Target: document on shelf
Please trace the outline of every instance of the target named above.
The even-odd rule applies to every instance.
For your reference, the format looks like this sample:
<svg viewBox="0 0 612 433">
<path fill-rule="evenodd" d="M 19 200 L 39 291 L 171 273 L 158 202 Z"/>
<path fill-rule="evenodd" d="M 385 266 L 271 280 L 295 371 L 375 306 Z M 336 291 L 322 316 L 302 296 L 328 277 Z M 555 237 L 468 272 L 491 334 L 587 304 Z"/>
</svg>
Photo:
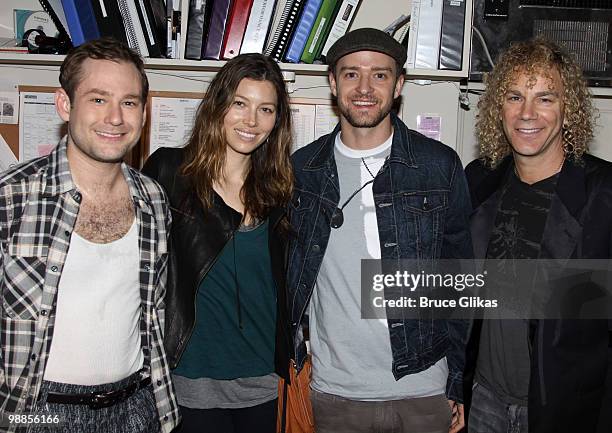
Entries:
<svg viewBox="0 0 612 433">
<path fill-rule="evenodd" d="M 54 93 L 44 92 L 20 92 L 19 117 L 19 161 L 21 162 L 47 155 L 55 147 L 66 132 L 66 124 L 57 114 L 54 102 Z"/>
<path fill-rule="evenodd" d="M 149 146 L 149 154 L 151 154 L 160 147 L 181 147 L 186 144 L 193 128 L 196 111 L 202 99 L 198 98 L 180 98 L 152 97 L 151 102 L 150 135 Z"/>
</svg>

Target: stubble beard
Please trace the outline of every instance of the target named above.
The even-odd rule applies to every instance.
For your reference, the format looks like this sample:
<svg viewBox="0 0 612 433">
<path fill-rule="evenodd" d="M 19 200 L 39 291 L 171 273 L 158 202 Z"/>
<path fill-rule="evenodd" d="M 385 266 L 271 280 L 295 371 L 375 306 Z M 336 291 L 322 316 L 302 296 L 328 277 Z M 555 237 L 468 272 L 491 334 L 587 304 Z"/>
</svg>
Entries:
<svg viewBox="0 0 612 433">
<path fill-rule="evenodd" d="M 374 116 L 361 116 L 357 113 L 354 113 L 346 104 L 338 102 L 339 111 L 351 126 L 358 128 L 372 128 L 377 126 L 387 117 L 391 110 L 391 105 L 379 108 L 377 112 Z"/>
</svg>

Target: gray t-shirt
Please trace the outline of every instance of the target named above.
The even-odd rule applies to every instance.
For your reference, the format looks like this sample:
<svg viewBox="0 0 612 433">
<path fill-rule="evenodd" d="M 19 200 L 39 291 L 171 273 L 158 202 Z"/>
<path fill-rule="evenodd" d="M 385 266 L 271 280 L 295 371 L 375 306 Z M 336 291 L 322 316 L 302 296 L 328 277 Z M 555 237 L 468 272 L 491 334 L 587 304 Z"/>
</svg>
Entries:
<svg viewBox="0 0 612 433">
<path fill-rule="evenodd" d="M 206 409 L 215 408 L 232 409 L 256 406 L 277 398 L 278 394 L 277 390 L 279 378 L 274 372 L 265 376 L 240 378 L 229 380 L 220 380 L 208 378 L 200 378 L 194 379 L 176 375 L 171 376 L 175 387 L 179 405 L 194 409 Z"/>
<path fill-rule="evenodd" d="M 444 393 L 448 372 L 445 358 L 423 372 L 406 376 L 396 382 L 391 370 L 392 354 L 386 320 L 361 319 L 361 302 L 360 273 L 361 259 L 380 259 L 381 255 L 371 183 L 357 194 L 343 209 L 344 223 L 340 228 L 332 230 L 310 304 L 310 342 L 313 364 L 312 388 L 317 391 L 341 396 L 348 399 L 378 401 L 430 396 Z M 340 186 L 340 206 L 359 188 L 377 174 L 390 152 L 392 136 L 384 143 L 373 149 L 358 152 L 342 144 L 339 133 L 336 137 L 335 156 Z"/>
</svg>

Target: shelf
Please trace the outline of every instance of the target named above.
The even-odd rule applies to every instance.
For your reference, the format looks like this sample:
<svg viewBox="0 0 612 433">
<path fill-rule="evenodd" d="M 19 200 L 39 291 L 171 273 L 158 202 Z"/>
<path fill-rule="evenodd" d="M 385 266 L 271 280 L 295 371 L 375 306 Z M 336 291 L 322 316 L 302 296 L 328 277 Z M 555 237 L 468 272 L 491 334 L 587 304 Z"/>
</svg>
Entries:
<svg viewBox="0 0 612 433">
<path fill-rule="evenodd" d="M 145 68 L 151 70 L 205 71 L 206 72 L 214 72 L 220 69 L 225 63 L 225 61 L 206 60 L 199 61 L 195 60 L 178 60 L 158 58 L 145 58 Z M 23 65 L 60 66 L 66 56 L 60 55 L 26 54 L 2 53 L 0 56 L 0 64 L 15 65 Z M 419 69 L 409 69 L 407 72 L 407 79 L 441 79 L 458 80 L 466 78 L 467 74 L 462 71 L 450 71 Z M 315 64 L 304 64 L 280 63 L 281 69 L 285 71 L 292 71 L 300 75 L 325 76 L 328 72 L 327 65 Z"/>
</svg>

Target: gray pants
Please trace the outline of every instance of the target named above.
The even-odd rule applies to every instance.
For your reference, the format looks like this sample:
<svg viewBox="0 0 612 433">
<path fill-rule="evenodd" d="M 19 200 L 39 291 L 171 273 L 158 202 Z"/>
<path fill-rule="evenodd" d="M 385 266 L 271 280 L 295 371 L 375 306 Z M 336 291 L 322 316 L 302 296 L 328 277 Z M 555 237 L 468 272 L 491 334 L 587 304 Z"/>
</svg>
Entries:
<svg viewBox="0 0 612 433">
<path fill-rule="evenodd" d="M 451 421 L 451 411 L 447 398 L 443 395 L 410 399 L 383 401 L 359 401 L 346 399 L 338 396 L 322 393 L 311 390 L 311 396 L 316 433 L 448 433 Z"/>
<path fill-rule="evenodd" d="M 526 406 L 508 404 L 499 399 L 494 393 L 480 384 L 476 384 L 473 390 L 472 401 L 469 417 L 468 428 L 469 433 L 528 433 L 528 410 Z"/>
<path fill-rule="evenodd" d="M 85 394 L 85 393 L 111 391 L 124 388 L 134 381 L 141 378 L 136 374 L 117 382 L 92 386 L 66 384 L 47 381 L 43 382 L 37 406 L 33 413 L 41 415 L 58 415 L 62 427 L 53 426 L 49 428 L 39 427 L 32 427 L 27 432 L 36 433 L 158 433 L 161 428 L 151 385 L 137 391 L 125 400 L 110 407 L 95 409 L 85 405 L 46 403 L 46 397 L 49 392 L 56 393 Z"/>
</svg>

